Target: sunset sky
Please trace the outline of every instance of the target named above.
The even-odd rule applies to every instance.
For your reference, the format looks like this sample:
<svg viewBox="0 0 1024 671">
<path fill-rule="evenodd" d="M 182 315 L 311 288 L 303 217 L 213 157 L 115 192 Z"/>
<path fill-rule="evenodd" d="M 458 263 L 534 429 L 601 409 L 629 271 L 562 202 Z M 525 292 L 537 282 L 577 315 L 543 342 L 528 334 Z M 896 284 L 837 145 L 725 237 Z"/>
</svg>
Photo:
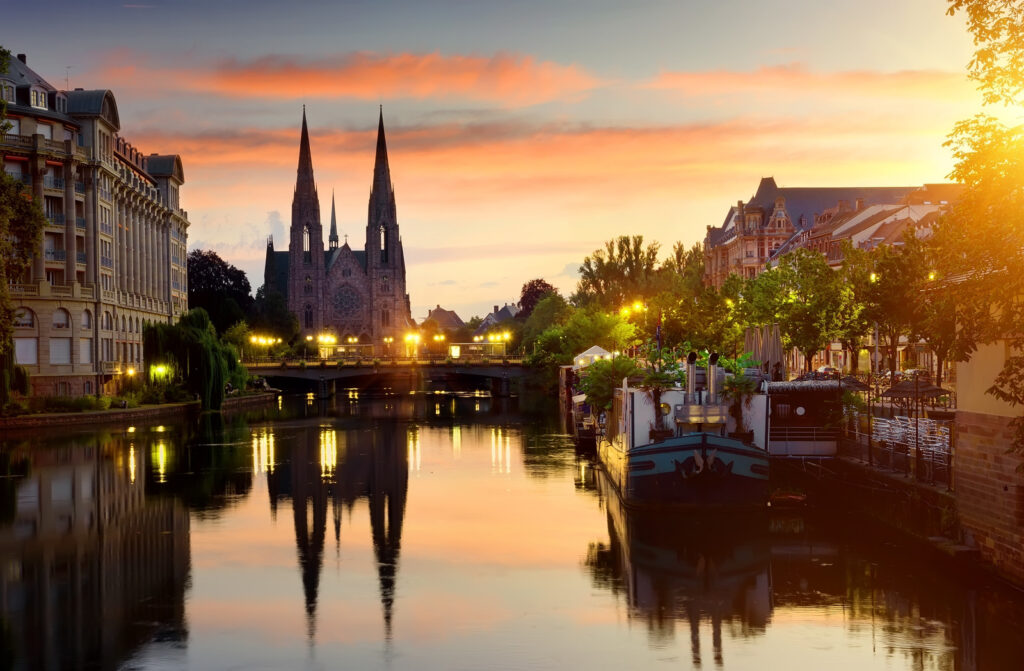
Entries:
<svg viewBox="0 0 1024 671">
<path fill-rule="evenodd" d="M 273 234 L 278 249 L 286 249 L 302 104 L 306 105 L 326 236 L 332 190 L 336 193 L 339 227 L 356 249 L 363 247 L 378 108 L 382 103 L 414 316 L 419 321 L 437 303 L 467 318 L 516 299 L 523 283 L 538 276 L 571 293 L 582 258 L 616 234 L 640 234 L 667 249 L 677 240 L 690 245 L 702 239 L 707 225 L 719 225 L 730 203 L 750 198 L 761 176 L 774 176 L 780 186 L 898 186 L 943 181 L 953 164 L 943 143 L 954 122 L 978 110 L 978 97 L 963 73 L 972 49 L 961 17 L 946 17 L 944 0 L 863 0 L 853 4 L 815 0 L 614 2 L 601 0 L 394 2 L 267 2 L 263 0 L 141 0 L 130 3 L 100 1 L 20 3 L 5 8 L 0 42 L 56 86 L 112 89 L 118 101 L 123 135 L 144 153 L 181 153 L 187 182 L 181 199 L 190 217 L 189 248 L 212 249 L 247 272 L 254 290 L 261 284 L 266 236 Z"/>
</svg>

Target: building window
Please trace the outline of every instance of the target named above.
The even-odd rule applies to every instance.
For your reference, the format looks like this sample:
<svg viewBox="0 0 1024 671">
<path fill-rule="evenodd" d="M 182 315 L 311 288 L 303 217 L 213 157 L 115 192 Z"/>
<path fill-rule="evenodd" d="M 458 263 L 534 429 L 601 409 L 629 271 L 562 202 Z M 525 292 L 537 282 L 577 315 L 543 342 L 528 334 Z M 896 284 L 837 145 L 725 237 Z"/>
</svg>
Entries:
<svg viewBox="0 0 1024 671">
<path fill-rule="evenodd" d="M 34 365 L 38 363 L 37 352 L 37 344 L 38 342 L 36 338 L 14 338 L 15 354 L 15 363 L 21 365 Z"/>
<path fill-rule="evenodd" d="M 381 288 L 382 292 L 386 293 L 390 293 L 391 289 L 390 288 L 390 282 L 389 277 L 385 275 L 381 280 Z"/>
<path fill-rule="evenodd" d="M 20 308 L 15 311 L 13 326 L 17 328 L 30 328 L 35 326 L 34 319 L 34 314 L 29 308 Z"/>
<path fill-rule="evenodd" d="M 92 385 L 91 381 L 86 380 L 83 384 L 83 394 L 87 395 L 92 393 Z"/>
<path fill-rule="evenodd" d="M 390 327 L 391 323 L 389 310 L 383 309 L 381 312 L 381 326 L 387 328 L 385 327 Z"/>
<path fill-rule="evenodd" d="M 71 338 L 49 338 L 49 362 L 52 364 L 71 364 Z"/>
<path fill-rule="evenodd" d="M 307 295 L 311 295 L 313 292 L 313 287 L 311 277 L 307 275 L 304 281 L 304 293 Z"/>
<path fill-rule="evenodd" d="M 388 260 L 388 236 L 385 227 L 381 226 L 379 231 L 380 237 L 380 261 L 386 263 Z"/>
<path fill-rule="evenodd" d="M 303 237 L 302 241 L 304 258 L 304 263 L 311 263 L 312 255 L 311 249 L 310 232 L 309 225 L 303 227 Z"/>
<path fill-rule="evenodd" d="M 85 310 L 82 315 L 82 326 L 84 329 L 88 329 L 92 327 L 92 315 L 89 310 Z"/>
<path fill-rule="evenodd" d="M 56 329 L 70 328 L 70 316 L 66 309 L 58 308 L 53 315 L 52 327 Z"/>
<path fill-rule="evenodd" d="M 313 314 L 312 307 L 307 304 L 304 310 L 304 322 L 305 328 L 313 328 Z"/>
<path fill-rule="evenodd" d="M 80 353 L 79 362 L 85 364 L 92 364 L 92 339 L 80 339 Z"/>
</svg>

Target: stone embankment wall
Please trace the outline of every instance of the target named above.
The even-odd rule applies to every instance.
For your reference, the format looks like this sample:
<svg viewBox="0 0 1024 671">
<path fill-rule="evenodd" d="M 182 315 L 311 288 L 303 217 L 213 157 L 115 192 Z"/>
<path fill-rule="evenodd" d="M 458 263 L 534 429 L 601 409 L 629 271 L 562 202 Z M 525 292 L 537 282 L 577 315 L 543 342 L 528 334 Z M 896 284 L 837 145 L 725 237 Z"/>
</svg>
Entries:
<svg viewBox="0 0 1024 671">
<path fill-rule="evenodd" d="M 193 419 L 200 414 L 200 402 L 195 401 L 184 403 L 166 404 L 127 409 L 116 409 L 92 412 L 44 413 L 4 418 L 0 418 L 0 431 L 18 430 L 51 429 L 56 427 L 101 424 L 136 424 L 151 421 L 177 419 Z M 222 412 L 229 413 L 258 408 L 270 407 L 276 401 L 276 396 L 273 392 L 253 395 L 227 398 L 223 403 Z"/>
<path fill-rule="evenodd" d="M 1003 416 L 963 411 L 958 411 L 954 469 L 954 485 L 959 520 L 964 532 L 971 535 L 983 558 L 1005 576 L 1020 585 L 1024 585 L 1024 472 L 1019 470 L 1024 464 L 1024 457 L 1007 453 L 1012 440 L 1008 417 Z"/>
</svg>

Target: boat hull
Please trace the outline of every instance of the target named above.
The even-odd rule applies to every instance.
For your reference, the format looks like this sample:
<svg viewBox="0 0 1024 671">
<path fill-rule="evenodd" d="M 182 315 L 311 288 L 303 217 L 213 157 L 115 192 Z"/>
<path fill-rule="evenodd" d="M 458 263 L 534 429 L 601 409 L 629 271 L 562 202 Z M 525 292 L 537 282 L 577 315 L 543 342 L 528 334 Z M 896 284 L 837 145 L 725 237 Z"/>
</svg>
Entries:
<svg viewBox="0 0 1024 671">
<path fill-rule="evenodd" d="M 736 440 L 709 433 L 693 433 L 627 449 L 621 443 L 602 441 L 598 451 L 599 457 L 612 483 L 616 486 L 625 505 L 634 507 L 651 506 L 664 506 L 732 508 L 764 508 L 769 498 L 769 458 L 764 451 Z"/>
</svg>

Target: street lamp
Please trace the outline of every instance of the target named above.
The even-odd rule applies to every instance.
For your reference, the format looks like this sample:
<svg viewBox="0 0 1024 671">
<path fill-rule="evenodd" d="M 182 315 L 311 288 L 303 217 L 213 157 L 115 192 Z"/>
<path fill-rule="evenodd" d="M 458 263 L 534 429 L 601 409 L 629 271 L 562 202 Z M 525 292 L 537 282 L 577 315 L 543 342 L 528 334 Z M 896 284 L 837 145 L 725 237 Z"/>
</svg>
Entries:
<svg viewBox="0 0 1024 671">
<path fill-rule="evenodd" d="M 394 340 L 393 336 L 386 336 L 382 339 L 386 346 L 386 351 L 389 358 L 391 355 L 391 346 Z"/>
<path fill-rule="evenodd" d="M 313 335 L 306 335 L 305 338 L 306 344 L 304 348 L 304 359 L 308 358 L 308 349 L 313 339 Z"/>
</svg>

